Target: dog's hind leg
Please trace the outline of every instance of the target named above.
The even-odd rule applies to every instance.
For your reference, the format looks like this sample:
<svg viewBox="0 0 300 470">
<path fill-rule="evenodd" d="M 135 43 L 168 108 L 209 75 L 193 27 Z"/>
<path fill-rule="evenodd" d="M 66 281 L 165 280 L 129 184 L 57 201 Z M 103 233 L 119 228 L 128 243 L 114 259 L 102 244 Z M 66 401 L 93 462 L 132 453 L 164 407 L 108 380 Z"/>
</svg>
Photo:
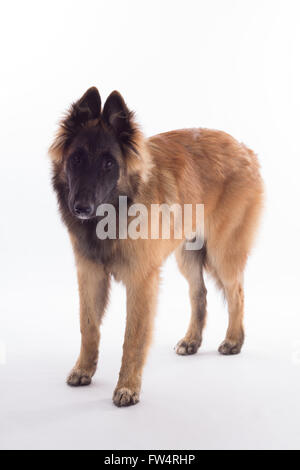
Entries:
<svg viewBox="0 0 300 470">
<path fill-rule="evenodd" d="M 99 328 L 105 309 L 107 303 L 110 280 L 104 271 L 102 266 L 91 262 L 76 254 L 80 300 L 80 325 L 82 338 L 80 355 L 76 364 L 69 376 L 67 380 L 68 385 L 75 386 L 82 386 L 90 384 L 97 367 L 100 336 Z"/>
<path fill-rule="evenodd" d="M 225 293 L 228 305 L 229 315 L 229 323 L 226 338 L 219 348 L 219 352 L 224 355 L 230 355 L 239 354 L 243 345 L 244 341 L 244 329 L 243 325 L 244 311 L 244 294 L 242 282 L 238 281 L 231 284 L 224 286 Z"/>
<path fill-rule="evenodd" d="M 196 250 L 194 251 L 185 249 L 185 243 L 176 250 L 176 257 L 180 271 L 188 281 L 189 285 L 192 314 L 188 330 L 184 338 L 176 345 L 176 353 L 180 355 L 188 355 L 195 354 L 201 345 L 202 341 L 202 333 L 205 325 L 207 310 L 206 311 L 207 303 L 206 299 L 207 293 L 203 276 L 203 269 L 205 261 L 205 246 L 200 250 Z"/>
<path fill-rule="evenodd" d="M 211 232 L 211 236 L 207 243 L 207 267 L 223 291 L 228 304 L 229 322 L 225 339 L 219 347 L 219 352 L 224 355 L 234 355 L 240 353 L 244 342 L 244 328 L 243 324 L 244 316 L 244 293 L 243 284 L 244 270 L 249 252 L 252 245 L 254 230 L 256 226 L 260 208 L 258 203 L 254 202 L 247 207 L 235 207 L 234 218 L 229 218 L 225 220 L 220 219 L 220 225 L 214 224 L 215 232 Z"/>
</svg>

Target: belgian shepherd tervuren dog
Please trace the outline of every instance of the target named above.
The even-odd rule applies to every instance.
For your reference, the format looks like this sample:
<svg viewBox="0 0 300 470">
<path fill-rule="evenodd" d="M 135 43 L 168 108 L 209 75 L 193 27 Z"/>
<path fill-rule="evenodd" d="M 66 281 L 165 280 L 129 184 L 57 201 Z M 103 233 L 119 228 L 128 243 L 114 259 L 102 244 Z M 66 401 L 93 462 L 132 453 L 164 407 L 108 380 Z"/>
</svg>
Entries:
<svg viewBox="0 0 300 470">
<path fill-rule="evenodd" d="M 133 405 L 139 401 L 142 371 L 150 341 L 156 306 L 161 264 L 175 250 L 180 270 L 189 282 L 192 314 L 189 328 L 184 338 L 178 343 L 176 351 L 182 356 L 196 353 L 201 344 L 206 315 L 206 290 L 203 278 L 204 267 L 213 277 L 228 299 L 229 325 L 225 340 L 218 349 L 224 355 L 239 354 L 244 341 L 243 317 L 244 311 L 243 273 L 262 207 L 263 186 L 255 153 L 223 132 L 204 129 L 192 129 L 172 131 L 146 139 L 135 122 L 134 114 L 128 109 L 121 95 L 115 91 L 109 96 L 102 110 L 99 92 L 93 86 L 70 109 L 61 123 L 55 140 L 50 149 L 53 168 L 53 182 L 62 216 L 69 232 L 75 255 L 78 274 L 82 342 L 80 356 L 68 379 L 68 384 L 72 386 L 89 385 L 96 370 L 100 337 L 99 328 L 108 300 L 111 277 L 123 282 L 127 290 L 127 320 L 122 365 L 113 400 L 117 406 Z M 127 196 L 129 206 L 135 203 L 143 204 L 147 208 L 154 204 L 204 205 L 204 242 L 201 250 L 186 250 L 186 239 L 172 236 L 168 240 L 161 237 L 154 239 L 141 237 L 136 239 L 122 237 L 99 239 L 96 232 L 98 221 L 97 207 L 104 203 L 109 203 L 116 207 L 119 196 Z M 193 228 L 198 231 L 193 217 Z"/>
</svg>

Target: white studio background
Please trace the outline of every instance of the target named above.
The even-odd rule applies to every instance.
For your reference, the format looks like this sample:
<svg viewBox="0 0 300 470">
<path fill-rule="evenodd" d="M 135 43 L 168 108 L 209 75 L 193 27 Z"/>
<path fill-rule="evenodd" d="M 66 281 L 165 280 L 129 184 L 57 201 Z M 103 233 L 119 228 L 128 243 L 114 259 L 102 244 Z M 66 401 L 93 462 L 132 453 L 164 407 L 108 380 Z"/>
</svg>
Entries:
<svg viewBox="0 0 300 470">
<path fill-rule="evenodd" d="M 299 286 L 300 112 L 300 35 L 299 26 L 300 4 L 298 0 L 142 0 L 86 0 L 16 1 L 2 2 L 0 20 L 1 61 L 0 254 L 0 310 L 0 448 L 5 449 L 185 449 L 300 448 L 300 323 Z M 122 286 L 114 284 L 110 304 L 102 330 L 101 360 L 93 385 L 83 389 L 68 389 L 64 381 L 78 354 L 80 342 L 76 277 L 71 249 L 66 232 L 60 221 L 50 182 L 50 166 L 46 154 L 58 121 L 66 108 L 92 84 L 99 88 L 103 101 L 113 89 L 118 89 L 136 113 L 146 135 L 183 127 L 210 127 L 225 130 L 255 150 L 260 158 L 267 193 L 266 208 L 261 231 L 246 272 L 246 343 L 242 355 L 230 358 L 219 356 L 216 351 L 225 334 L 227 315 L 225 306 L 213 283 L 207 280 L 209 317 L 202 350 L 194 357 L 177 357 L 172 348 L 185 332 L 189 317 L 188 288 L 171 257 L 165 265 L 153 345 L 145 370 L 141 403 L 129 409 L 114 409 L 111 399 L 120 366 L 125 318 L 125 293 Z"/>
</svg>

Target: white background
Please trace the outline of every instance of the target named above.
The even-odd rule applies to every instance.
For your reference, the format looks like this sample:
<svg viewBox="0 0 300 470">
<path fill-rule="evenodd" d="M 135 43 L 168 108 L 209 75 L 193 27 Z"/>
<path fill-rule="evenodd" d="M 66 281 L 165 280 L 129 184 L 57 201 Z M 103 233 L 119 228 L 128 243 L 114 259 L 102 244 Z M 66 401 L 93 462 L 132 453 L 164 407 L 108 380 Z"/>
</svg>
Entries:
<svg viewBox="0 0 300 470">
<path fill-rule="evenodd" d="M 0 19 L 1 68 L 0 235 L 0 309 L 0 351 L 6 350 L 6 362 L 0 368 L 0 449 L 53 449 L 137 449 L 207 449 L 300 448 L 300 405 L 299 211 L 300 59 L 299 0 L 195 0 L 107 1 L 97 0 L 13 1 L 2 4 Z M 51 189 L 47 150 L 62 112 L 91 85 L 98 86 L 103 100 L 116 88 L 136 112 L 146 135 L 177 128 L 201 126 L 225 130 L 258 152 L 267 191 L 266 207 L 261 231 L 246 272 L 246 325 L 247 339 L 242 355 L 235 357 L 220 357 L 216 351 L 225 334 L 227 315 L 225 306 L 213 283 L 208 280 L 209 318 L 202 350 L 194 357 L 177 357 L 172 348 L 185 332 L 189 317 L 188 289 L 185 281 L 178 272 L 173 258 L 169 259 L 164 269 L 154 342 L 145 371 L 141 404 L 128 409 L 117 409 L 112 405 L 111 398 L 119 370 L 125 320 L 125 293 L 121 285 L 114 285 L 110 305 L 103 326 L 100 365 L 92 387 L 80 389 L 70 389 L 63 383 L 79 352 L 78 298 L 73 258 L 66 232 L 58 216 L 55 197 Z"/>
</svg>

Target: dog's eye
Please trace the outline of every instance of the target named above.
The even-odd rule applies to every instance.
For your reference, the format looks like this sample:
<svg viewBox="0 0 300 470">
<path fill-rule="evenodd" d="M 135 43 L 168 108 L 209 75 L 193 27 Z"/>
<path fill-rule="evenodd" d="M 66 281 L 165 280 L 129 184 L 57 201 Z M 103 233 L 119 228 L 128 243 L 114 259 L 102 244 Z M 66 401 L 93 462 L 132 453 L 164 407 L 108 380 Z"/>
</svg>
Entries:
<svg viewBox="0 0 300 470">
<path fill-rule="evenodd" d="M 80 154 L 76 154 L 74 155 L 73 155 L 72 159 L 72 163 L 77 166 L 78 165 L 81 163 L 81 156 Z"/>
<path fill-rule="evenodd" d="M 104 170 L 108 170 L 107 171 L 111 169 L 114 165 L 114 160 L 111 158 L 107 158 L 104 162 Z"/>
<path fill-rule="evenodd" d="M 80 151 L 78 151 L 72 155 L 70 159 L 71 165 L 75 167 L 78 166 L 79 166 L 82 161 L 82 152 Z"/>
</svg>

